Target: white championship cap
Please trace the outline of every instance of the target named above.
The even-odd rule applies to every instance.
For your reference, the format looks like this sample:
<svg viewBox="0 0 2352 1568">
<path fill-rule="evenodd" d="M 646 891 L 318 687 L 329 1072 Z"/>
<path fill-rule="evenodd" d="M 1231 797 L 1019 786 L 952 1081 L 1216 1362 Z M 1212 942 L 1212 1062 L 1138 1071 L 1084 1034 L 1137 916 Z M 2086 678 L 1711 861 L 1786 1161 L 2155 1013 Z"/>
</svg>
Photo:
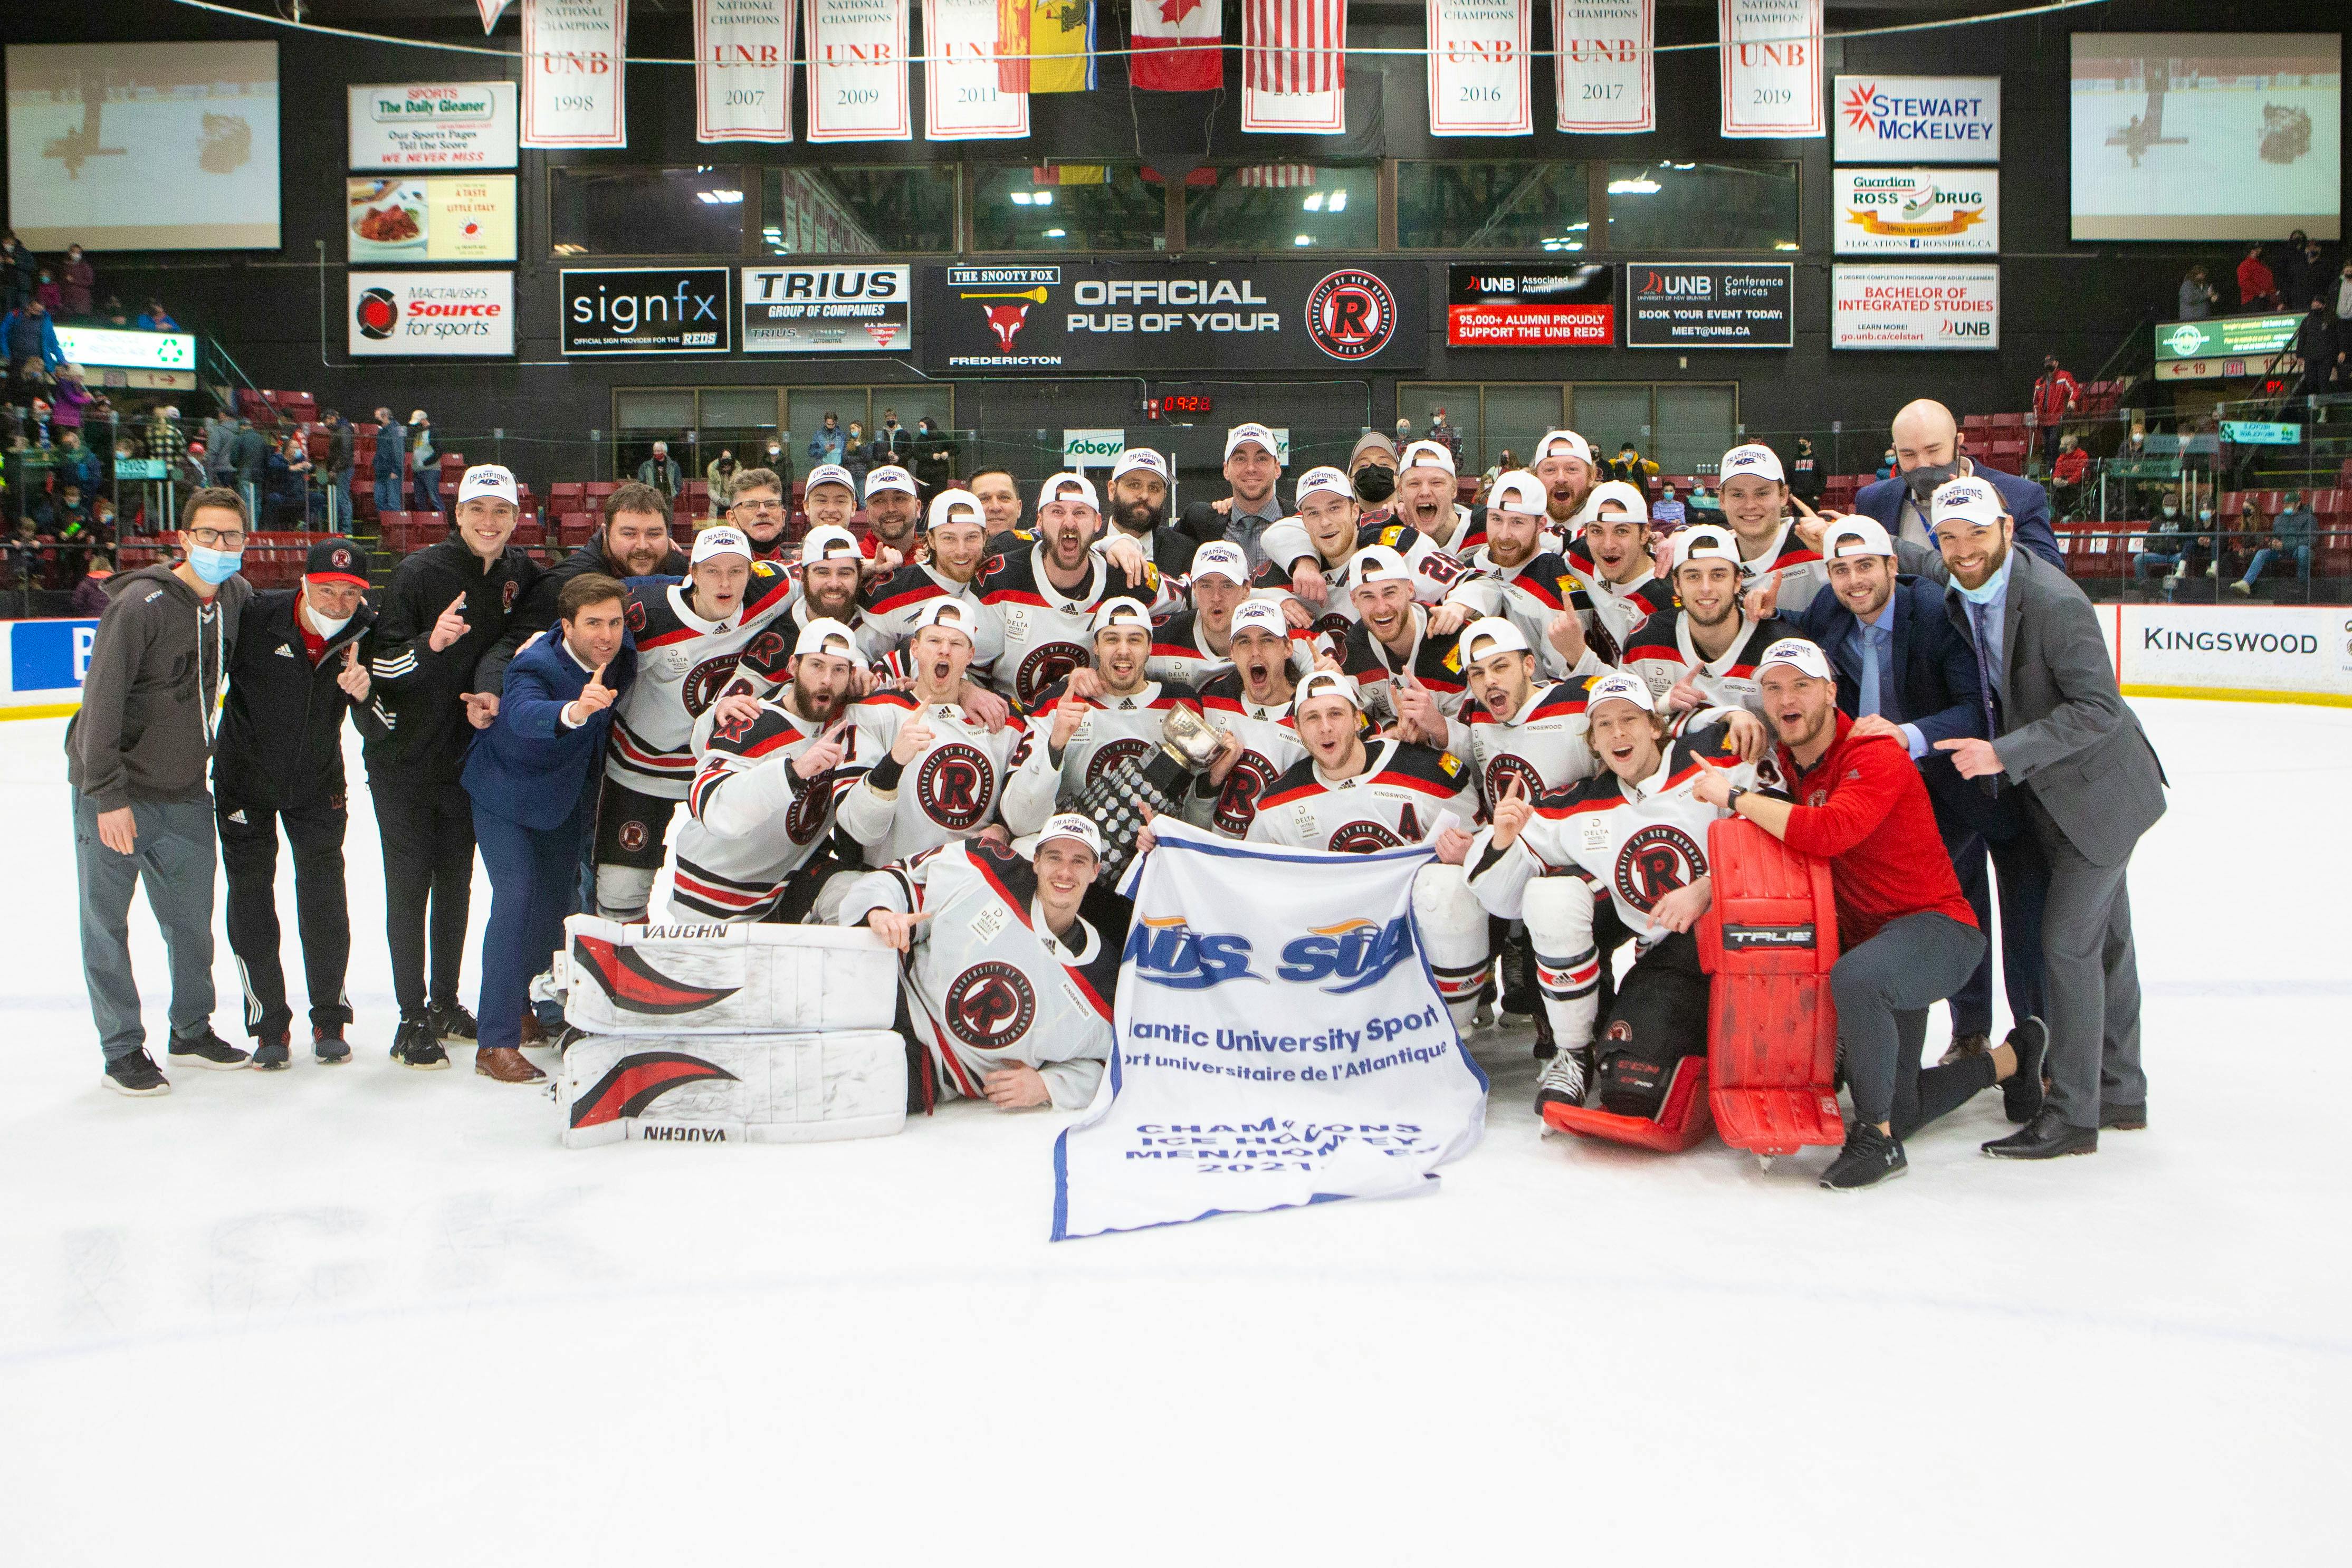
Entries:
<svg viewBox="0 0 2352 1568">
<path fill-rule="evenodd" d="M 1159 476 L 1164 480 L 1170 476 L 1167 464 L 1157 451 L 1145 447 L 1132 447 L 1122 450 L 1112 468 L 1110 478 L 1114 482 L 1127 472 L 1141 470 Z"/>
<path fill-rule="evenodd" d="M 1874 520 L 1864 517 L 1844 517 L 1831 526 L 1825 536 L 1822 553 L 1825 561 L 1845 555 L 1862 554 L 1893 556 L 1895 551 L 1884 526 Z"/>
<path fill-rule="evenodd" d="M 696 534 L 690 550 L 690 563 L 696 565 L 720 554 L 740 554 L 747 560 L 754 559 L 754 552 L 748 536 L 735 527 L 722 524 L 705 528 Z"/>
<path fill-rule="evenodd" d="M 1091 479 L 1082 474 L 1066 472 L 1055 475 L 1045 482 L 1038 494 L 1037 510 L 1041 513 L 1045 506 L 1055 501 L 1078 502 L 1096 511 L 1100 511 L 1098 493 Z"/>
<path fill-rule="evenodd" d="M 942 490 L 933 498 L 929 510 L 929 528 L 935 531 L 943 527 L 954 524 L 968 523 L 986 529 L 985 510 L 976 495 L 966 489 L 950 488 Z"/>
<path fill-rule="evenodd" d="M 1645 521 L 1650 518 L 1646 498 L 1638 487 L 1623 480 L 1609 480 L 1595 486 L 1587 500 L 1583 513 L 1588 517 L 1597 516 L 1604 504 L 1614 503 L 1622 512 Z"/>
<path fill-rule="evenodd" d="M 974 628 L 977 622 L 977 613 L 973 605 L 958 597 L 943 595 L 925 604 L 915 615 L 909 637 L 934 626 L 959 632 L 976 644 Z"/>
<path fill-rule="evenodd" d="M 919 490 L 913 478 L 905 468 L 893 465 L 887 465 L 870 469 L 866 482 L 865 496 L 868 500 L 884 491 L 898 491 L 911 496 L 919 496 Z"/>
<path fill-rule="evenodd" d="M 856 536 L 847 529 L 834 525 L 824 525 L 812 529 L 803 539 L 800 558 L 803 564 L 823 562 L 833 557 L 845 556 L 856 559 L 862 558 L 862 551 Z"/>
<path fill-rule="evenodd" d="M 1592 467 L 1593 456 L 1590 443 L 1578 432 L 1561 429 L 1549 432 L 1537 443 L 1529 464 L 1531 468 L 1552 457 L 1572 457 Z"/>
<path fill-rule="evenodd" d="M 1268 454 L 1279 459 L 1281 447 L 1272 431 L 1262 424 L 1252 422 L 1230 427 L 1225 440 L 1223 451 L 1224 458 L 1229 459 L 1244 442 L 1255 442 L 1264 447 Z"/>
<path fill-rule="evenodd" d="M 520 508 L 518 482 L 509 469 L 499 465 L 479 465 L 465 469 L 457 492 L 457 505 L 477 498 L 487 498 L 504 501 Z"/>
<path fill-rule="evenodd" d="M 1638 676 L 1620 671 L 1612 673 L 1594 681 L 1587 688 L 1585 711 L 1589 717 L 1601 703 L 1607 700 L 1624 700 L 1648 713 L 1656 713 L 1654 699 L 1646 682 Z"/>
<path fill-rule="evenodd" d="M 1246 629 L 1261 631 L 1287 642 L 1290 633 L 1288 623 L 1277 601 L 1267 599 L 1250 599 L 1236 606 L 1232 618 L 1229 636 L 1237 637 Z"/>
<path fill-rule="evenodd" d="M 1822 649 L 1814 643 L 1802 637 L 1784 637 L 1769 646 L 1756 666 L 1756 671 L 1759 677 L 1764 669 L 1774 665 L 1786 665 L 1811 678 L 1827 680 L 1834 678 Z"/>
<path fill-rule="evenodd" d="M 1415 440 L 1404 448 L 1400 467 L 1402 470 L 1419 467 L 1433 467 L 1442 468 L 1450 474 L 1456 472 L 1452 449 L 1443 443 L 1428 440 Z"/>
<path fill-rule="evenodd" d="M 1246 586 L 1249 580 L 1247 555 L 1240 546 L 1229 541 L 1213 540 L 1199 546 L 1192 561 L 1190 574 L 1194 580 L 1208 575 L 1219 575 L 1238 585 Z"/>
<path fill-rule="evenodd" d="M 1998 494 L 1989 483 L 1972 475 L 1949 479 L 1933 492 L 1930 502 L 1932 528 L 1948 517 L 1985 525 L 1995 524 L 2005 510 Z"/>
<path fill-rule="evenodd" d="M 801 631 L 793 649 L 794 658 L 813 654 L 841 658 L 857 663 L 859 657 L 855 636 L 850 628 L 840 621 L 825 617 L 813 618 Z"/>
<path fill-rule="evenodd" d="M 1359 550 L 1349 563 L 1349 584 L 1350 590 L 1370 584 L 1391 580 L 1411 583 L 1413 575 L 1402 555 L 1394 549 L 1387 545 L 1372 544 Z"/>
<path fill-rule="evenodd" d="M 839 465 L 827 463 L 818 465 L 810 470 L 805 482 L 803 492 L 825 484 L 835 484 L 850 490 L 854 498 L 856 494 L 856 485 L 850 471 Z"/>
<path fill-rule="evenodd" d="M 1756 477 L 1777 482 L 1785 482 L 1785 474 L 1780 459 L 1771 448 L 1761 444 L 1751 443 L 1736 447 L 1725 454 L 1719 467 L 1717 489 L 1725 482 L 1738 477 Z"/>
<path fill-rule="evenodd" d="M 1301 475 L 1297 482 L 1295 504 L 1302 504 L 1309 494 L 1328 494 L 1353 500 L 1353 491 L 1349 477 L 1337 468 L 1326 465 L 1310 468 Z"/>
<path fill-rule="evenodd" d="M 1503 510 L 1542 517 L 1549 507 L 1549 489 L 1530 471 L 1516 469 L 1500 475 L 1487 496 L 1486 504 L 1489 510 Z"/>
<path fill-rule="evenodd" d="M 1104 844 L 1100 832 L 1093 821 L 1084 815 L 1074 812 L 1054 814 L 1047 820 L 1033 843 L 1032 856 L 1048 841 L 1056 838 L 1066 838 L 1084 844 L 1099 861 L 1104 856 Z"/>
<path fill-rule="evenodd" d="M 1307 674 L 1296 689 L 1291 706 L 1294 721 L 1310 700 L 1328 696 L 1338 696 L 1360 711 L 1363 705 L 1355 680 L 1341 672 L 1326 669 L 1318 669 Z"/>
<path fill-rule="evenodd" d="M 1737 570 L 1741 563 L 1736 538 L 1727 529 L 1711 524 L 1704 524 L 1684 530 L 1675 536 L 1672 566 L 1675 571 L 1693 559 L 1722 558 Z"/>
<path fill-rule="evenodd" d="M 1112 626 L 1131 626 L 1140 628 L 1149 636 L 1153 628 L 1148 610 L 1142 604 L 1131 597 L 1115 596 L 1106 600 L 1097 607 L 1089 620 L 1088 632 L 1090 637 Z"/>
<path fill-rule="evenodd" d="M 1499 616 L 1486 616 L 1473 622 L 1462 631 L 1458 645 L 1465 662 L 1472 662 L 1499 652 L 1532 652 L 1530 646 L 1520 629 L 1509 620 Z"/>
</svg>

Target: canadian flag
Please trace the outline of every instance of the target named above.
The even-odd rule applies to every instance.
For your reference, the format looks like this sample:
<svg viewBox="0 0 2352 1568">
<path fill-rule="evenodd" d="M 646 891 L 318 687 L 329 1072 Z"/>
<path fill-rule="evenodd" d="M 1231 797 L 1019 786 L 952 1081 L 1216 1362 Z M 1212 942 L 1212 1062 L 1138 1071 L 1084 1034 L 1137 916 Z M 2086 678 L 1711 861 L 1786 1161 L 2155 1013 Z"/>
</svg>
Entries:
<svg viewBox="0 0 2352 1568">
<path fill-rule="evenodd" d="M 1223 84 L 1222 40 L 1222 4 L 1215 0 L 1134 0 L 1131 16 L 1131 42 L 1136 52 L 1129 60 L 1130 82 L 1136 89 L 1167 91 L 1199 91 L 1221 89 Z"/>
</svg>

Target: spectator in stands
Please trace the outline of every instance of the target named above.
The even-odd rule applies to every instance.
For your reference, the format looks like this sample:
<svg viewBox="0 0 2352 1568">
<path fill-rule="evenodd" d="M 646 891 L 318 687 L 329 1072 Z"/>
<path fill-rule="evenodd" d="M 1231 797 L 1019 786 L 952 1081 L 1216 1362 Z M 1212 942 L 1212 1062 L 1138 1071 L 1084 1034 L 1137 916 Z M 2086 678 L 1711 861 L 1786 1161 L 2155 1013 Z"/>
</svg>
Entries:
<svg viewBox="0 0 2352 1568">
<path fill-rule="evenodd" d="M 850 473 L 858 490 L 862 492 L 865 477 L 874 464 L 869 447 L 865 438 L 861 422 L 853 419 L 847 424 L 842 455 L 838 464 Z"/>
<path fill-rule="evenodd" d="M 406 474 L 406 429 L 394 419 L 391 408 L 380 405 L 373 413 L 376 423 L 372 469 L 374 481 L 374 504 L 379 513 L 405 510 L 402 503 Z M 207 441 L 212 439 L 211 428 L 207 426 Z"/>
<path fill-rule="evenodd" d="M 70 614 L 77 617 L 96 618 L 102 616 L 110 596 L 105 586 L 114 574 L 113 562 L 110 556 L 102 552 L 95 552 L 90 556 L 87 570 L 73 590 L 70 604 Z"/>
<path fill-rule="evenodd" d="M 1622 443 L 1616 458 L 1609 464 L 1612 477 L 1633 484 L 1645 495 L 1649 493 L 1650 482 L 1659 474 L 1658 464 L 1641 456 L 1633 440 Z"/>
<path fill-rule="evenodd" d="M 1800 436 L 1796 441 L 1793 454 L 1788 463 L 1790 494 L 1810 507 L 1816 507 L 1825 489 L 1825 478 L 1809 437 Z"/>
<path fill-rule="evenodd" d="M 54 446 L 55 435 L 51 421 L 51 408 L 46 397 L 36 395 L 31 399 L 24 429 L 25 436 L 31 447 L 46 449 Z"/>
<path fill-rule="evenodd" d="M 134 324 L 137 330 L 155 331 L 175 331 L 182 329 L 159 299 L 151 298 Z"/>
<path fill-rule="evenodd" d="M 2211 317 L 2220 299 L 2218 289 L 2209 281 L 2206 269 L 2201 263 L 2190 266 L 2179 285 L 2178 301 L 2178 319 L 2185 321 L 2201 320 Z"/>
<path fill-rule="evenodd" d="M 1670 482 L 1664 486 L 1660 500 L 1649 508 L 1652 534 L 1661 537 L 1679 530 L 1687 521 L 1687 511 L 1685 502 L 1677 497 L 1676 487 Z"/>
<path fill-rule="evenodd" d="M 104 479 L 103 466 L 95 454 L 84 444 L 79 429 L 59 429 L 53 471 L 60 481 L 78 484 L 85 494 L 95 494 Z"/>
<path fill-rule="evenodd" d="M 82 486 L 76 480 L 60 475 L 56 488 L 50 494 L 37 500 L 31 510 L 30 515 L 39 532 L 60 541 L 88 529 L 90 516 Z"/>
<path fill-rule="evenodd" d="M 61 315 L 63 310 L 63 290 L 53 269 L 44 267 L 39 272 L 34 296 L 35 300 L 39 303 L 54 317 Z"/>
<path fill-rule="evenodd" d="M 1875 478 L 1879 480 L 1887 479 L 1899 471 L 1895 448 L 1890 446 L 1884 454 L 1880 464 L 1875 470 Z"/>
<path fill-rule="evenodd" d="M 2291 243 L 2273 270 L 2284 309 L 2299 310 L 2315 298 L 2324 298 L 2329 291 L 2331 268 L 2326 266 L 2319 244 L 2304 237 Z"/>
<path fill-rule="evenodd" d="M 2293 348 L 2303 367 L 2294 395 L 2315 394 L 2324 389 L 2337 352 L 2336 324 L 2330 320 L 2325 297 L 2315 295 L 2308 300 L 2305 317 L 2297 326 Z"/>
<path fill-rule="evenodd" d="M 2143 546 L 2134 565 L 2134 574 L 2145 596 L 2153 598 L 2150 578 L 2161 579 L 2165 597 L 2168 603 L 2186 573 L 2190 540 L 2177 495 L 2168 492 L 2163 499 L 2158 518 L 2152 519 L 2143 536 Z"/>
<path fill-rule="evenodd" d="M 1935 547 L 1926 511 L 1935 489 L 1957 476 L 1974 474 L 1986 479 L 1999 494 L 2005 514 L 2013 520 L 2014 542 L 2063 573 L 2064 560 L 2050 525 L 2050 497 L 2042 486 L 1990 468 L 1962 454 L 1957 420 L 1942 404 L 1920 398 L 1900 409 L 1890 426 L 1896 475 L 1864 488 L 1855 498 L 1854 511 L 1874 518 L 1894 537 L 1930 550 Z"/>
<path fill-rule="evenodd" d="M 2054 465 L 2063 421 L 2073 414 L 2080 402 L 2080 387 L 2075 378 L 2062 367 L 2054 354 L 2044 354 L 2042 375 L 2033 385 L 2030 405 L 2037 422 L 2042 463 L 2045 470 Z"/>
<path fill-rule="evenodd" d="M 94 270 L 79 244 L 69 244 L 58 275 L 63 314 L 69 319 L 84 318 L 90 314 L 95 298 L 96 279 Z"/>
<path fill-rule="evenodd" d="M 2352 322 L 2352 258 L 2347 258 L 2342 266 L 2336 281 L 2334 309 L 2339 323 Z"/>
<path fill-rule="evenodd" d="M 1462 433 L 1448 421 L 1446 409 L 1435 406 L 1431 412 L 1431 424 L 1426 438 L 1436 441 L 1446 447 L 1452 456 L 1456 472 L 1460 472 L 1464 442 Z"/>
<path fill-rule="evenodd" d="M 5 319 L 0 319 L 0 343 L 5 343 L 9 364 L 21 367 L 28 361 L 34 362 L 46 374 L 65 364 L 65 357 L 48 309 L 35 298 L 11 310 Z"/>
<path fill-rule="evenodd" d="M 709 512 L 711 517 L 725 517 L 732 502 L 733 479 L 739 467 L 731 449 L 723 448 L 706 467 L 705 477 Z"/>
<path fill-rule="evenodd" d="M 439 489 L 439 454 L 433 442 L 428 414 L 419 409 L 413 412 L 409 423 L 410 450 L 408 459 L 411 490 L 411 510 L 438 514 L 442 509 Z"/>
<path fill-rule="evenodd" d="M 1503 473 L 1514 470 L 1519 466 L 1513 451 L 1508 447 L 1500 449 L 1496 462 L 1488 467 L 1480 476 L 1476 500 L 1482 504 L 1486 495 Z"/>
<path fill-rule="evenodd" d="M 812 464 L 843 464 L 847 438 L 841 427 L 835 412 L 828 410 L 824 413 L 820 429 L 812 437 L 808 444 L 807 454 Z"/>
<path fill-rule="evenodd" d="M 6 539 L 6 573 L 0 580 L 13 586 L 28 589 L 37 585 L 37 580 L 46 566 L 54 540 L 44 532 L 37 520 L 38 502 L 18 520 L 16 530 Z"/>
<path fill-rule="evenodd" d="M 236 489 L 247 499 L 249 517 L 257 511 L 257 497 L 270 447 L 268 440 L 245 417 L 236 422 L 236 433 L 230 444 L 229 464 Z"/>
<path fill-rule="evenodd" d="M 264 529 L 299 531 L 307 527 L 310 513 L 309 481 L 313 467 L 301 437 L 289 435 L 280 442 L 272 444 L 265 458 L 261 479 L 265 499 Z"/>
<path fill-rule="evenodd" d="M 928 416 L 919 419 L 912 447 L 913 471 L 927 500 L 940 490 L 953 486 L 958 448 L 953 439 L 940 427 L 934 419 Z"/>
<path fill-rule="evenodd" d="M 2304 505 L 2299 492 L 2289 491 L 2283 499 L 2283 505 L 2263 547 L 2256 552 L 2245 577 L 2231 585 L 2242 596 L 2252 596 L 2253 587 L 2272 561 L 2283 554 L 2292 553 L 2295 559 L 2297 578 L 2305 597 L 2308 599 L 2313 548 L 2316 534 L 2316 517 L 2310 508 Z M 2250 500 L 2246 508 L 2253 508 Z"/>
<path fill-rule="evenodd" d="M 2236 271 L 2242 313 L 2277 309 L 2279 301 L 2277 284 L 2272 270 L 2263 260 L 2261 242 L 2251 243 Z"/>
<path fill-rule="evenodd" d="M 351 500 L 351 484 L 354 464 L 355 433 L 352 425 L 335 409 L 324 410 L 321 422 L 329 437 L 324 467 L 326 491 L 325 527 L 330 533 L 342 533 L 347 528 Z"/>
<path fill-rule="evenodd" d="M 58 368 L 52 398 L 54 424 L 59 431 L 80 429 L 85 422 L 85 412 L 94 400 L 85 386 L 84 374 L 79 364 L 68 363 Z"/>
<path fill-rule="evenodd" d="M 2080 488 L 2088 466 L 2088 456 L 2081 447 L 2077 437 L 2072 431 L 2062 435 L 2057 457 L 2052 467 L 2051 483 L 2053 513 L 2072 517 L 2084 493 Z"/>
<path fill-rule="evenodd" d="M 651 486 L 673 502 L 682 488 L 682 469 L 671 457 L 666 441 L 657 440 L 653 443 L 650 456 L 638 467 L 636 477 L 638 483 Z"/>
<path fill-rule="evenodd" d="M 13 314 L 31 300 L 37 274 L 37 263 L 31 250 L 18 240 L 13 230 L 0 230 L 0 310 Z"/>
<path fill-rule="evenodd" d="M 102 492 L 91 495 L 89 507 L 91 521 L 89 534 L 89 542 L 98 548 L 111 549 L 118 543 L 117 519 L 113 501 Z"/>
<path fill-rule="evenodd" d="M 115 330 L 131 330 L 132 323 L 127 308 L 118 296 L 110 295 L 102 303 L 99 312 L 100 318 L 108 328 Z"/>
</svg>

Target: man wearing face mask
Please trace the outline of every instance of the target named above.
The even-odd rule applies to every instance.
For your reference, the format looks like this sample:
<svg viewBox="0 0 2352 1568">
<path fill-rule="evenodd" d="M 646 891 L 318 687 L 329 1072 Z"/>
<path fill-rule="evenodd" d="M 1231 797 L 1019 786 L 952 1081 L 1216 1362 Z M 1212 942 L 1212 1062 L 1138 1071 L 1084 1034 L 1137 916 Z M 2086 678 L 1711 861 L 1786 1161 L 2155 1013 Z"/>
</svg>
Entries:
<svg viewBox="0 0 2352 1568">
<path fill-rule="evenodd" d="M 1937 487 L 1956 477 L 1976 474 L 1992 486 L 2013 521 L 2016 542 L 2063 573 L 2065 562 L 2050 524 L 2048 494 L 2040 485 L 1986 467 L 1960 455 L 1958 423 L 1948 408 L 1935 401 L 1922 398 L 1906 405 L 1895 416 L 1891 428 L 1897 473 L 1864 488 L 1855 498 L 1854 511 L 1875 520 L 1895 538 L 1926 548 L 1932 547 L 1932 532 L 1926 518 L 1928 500 Z"/>
<path fill-rule="evenodd" d="M 2073 414 L 2079 403 L 2079 385 L 2075 378 L 2062 367 L 2053 353 L 2043 358 L 2042 375 L 2033 385 L 2031 403 L 2039 432 L 2040 453 L 2045 472 L 2056 458 L 2062 421 Z"/>
</svg>

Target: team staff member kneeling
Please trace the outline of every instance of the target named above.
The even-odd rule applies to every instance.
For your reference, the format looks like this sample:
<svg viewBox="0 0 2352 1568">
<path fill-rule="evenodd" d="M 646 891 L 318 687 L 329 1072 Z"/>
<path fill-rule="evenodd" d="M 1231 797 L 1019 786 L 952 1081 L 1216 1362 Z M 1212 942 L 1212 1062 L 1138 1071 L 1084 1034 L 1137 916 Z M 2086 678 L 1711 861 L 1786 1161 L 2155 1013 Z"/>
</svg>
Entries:
<svg viewBox="0 0 2352 1568">
<path fill-rule="evenodd" d="M 1784 638 L 1767 650 L 1758 668 L 1766 716 L 1778 739 L 1780 771 L 1797 805 L 1742 788 L 1726 775 L 1702 775 L 1695 797 L 1751 819 L 1795 849 L 1831 860 L 1842 952 L 1831 974 L 1854 1114 L 1843 1151 L 1822 1177 L 1822 1186 L 1841 1191 L 1857 1190 L 1902 1173 L 1908 1167 L 1901 1140 L 1997 1080 L 2003 1082 L 2013 1121 L 2029 1121 L 2041 1109 L 2041 1047 L 2029 1043 L 2023 1062 L 2010 1045 L 1923 1071 L 1919 1066 L 1929 1007 L 1962 987 L 1984 952 L 1985 942 L 1949 865 L 1924 784 L 1901 743 L 1882 736 L 1859 737 L 1835 703 L 1835 679 L 1822 649 L 1802 638 Z"/>
</svg>

